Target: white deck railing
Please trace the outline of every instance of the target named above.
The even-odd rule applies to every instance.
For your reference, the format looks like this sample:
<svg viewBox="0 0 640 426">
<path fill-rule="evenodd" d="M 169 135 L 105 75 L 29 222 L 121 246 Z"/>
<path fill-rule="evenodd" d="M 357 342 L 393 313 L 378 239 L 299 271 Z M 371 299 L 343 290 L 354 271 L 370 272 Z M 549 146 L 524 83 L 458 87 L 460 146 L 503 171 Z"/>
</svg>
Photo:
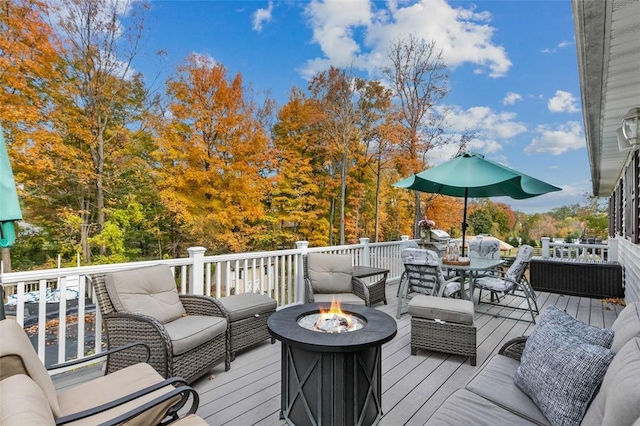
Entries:
<svg viewBox="0 0 640 426">
<path fill-rule="evenodd" d="M 369 238 L 361 238 L 359 244 L 327 247 L 309 248 L 307 242 L 298 242 L 295 249 L 263 252 L 256 252 L 211 256 L 205 256 L 205 247 L 188 248 L 189 257 L 174 259 L 7 273 L 0 275 L 0 281 L 6 296 L 10 297 L 16 309 L 7 312 L 26 328 L 42 361 L 46 364 L 62 362 L 102 351 L 102 329 L 94 325 L 102 323 L 89 277 L 114 271 L 166 263 L 170 266 L 178 283 L 180 293 L 206 295 L 218 298 L 226 295 L 250 292 L 266 294 L 277 300 L 280 307 L 302 302 L 304 285 L 302 260 L 305 253 L 318 252 L 351 254 L 354 265 L 372 266 L 389 269 L 388 280 L 398 280 L 403 270 L 400 254 L 400 241 L 377 243 L 369 243 Z M 80 297 L 69 297 L 67 289 Z"/>
<path fill-rule="evenodd" d="M 575 243 L 553 242 L 547 237 L 542 237 L 542 256 L 548 258 L 565 258 L 574 259 L 599 260 L 618 261 L 618 251 L 617 240 L 613 239 L 597 244 Z"/>
</svg>

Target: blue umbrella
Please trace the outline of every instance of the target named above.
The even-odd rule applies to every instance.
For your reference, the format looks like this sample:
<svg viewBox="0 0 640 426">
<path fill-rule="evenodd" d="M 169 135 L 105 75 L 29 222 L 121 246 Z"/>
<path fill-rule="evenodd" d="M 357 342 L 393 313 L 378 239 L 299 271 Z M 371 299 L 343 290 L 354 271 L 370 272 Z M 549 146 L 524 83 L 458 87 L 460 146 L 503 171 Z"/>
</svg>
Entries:
<svg viewBox="0 0 640 426">
<path fill-rule="evenodd" d="M 22 219 L 22 216 L 13 175 L 4 139 L 1 124 L 0 127 L 0 221 L 0 247 L 5 248 L 9 247 L 15 242 L 15 235 L 14 222 Z"/>
</svg>

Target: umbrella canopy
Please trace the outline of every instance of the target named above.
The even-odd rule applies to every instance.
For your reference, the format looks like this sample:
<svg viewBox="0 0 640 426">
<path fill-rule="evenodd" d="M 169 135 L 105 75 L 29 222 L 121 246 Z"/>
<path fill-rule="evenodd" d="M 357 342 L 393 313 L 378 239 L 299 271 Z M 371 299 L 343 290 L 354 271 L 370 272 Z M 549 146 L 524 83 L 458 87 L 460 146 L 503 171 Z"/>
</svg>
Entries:
<svg viewBox="0 0 640 426">
<path fill-rule="evenodd" d="M 466 221 L 468 197 L 479 198 L 502 196 L 508 196 L 515 199 L 525 199 L 560 190 L 559 188 L 529 176 L 487 159 L 483 155 L 470 152 L 463 152 L 447 162 L 431 168 L 395 183 L 392 186 L 430 193 L 437 193 L 457 197 L 464 197 L 464 209 L 462 227 L 462 252 L 464 256 L 464 247 L 467 225 Z"/>
<path fill-rule="evenodd" d="M 6 248 L 11 246 L 15 240 L 14 221 L 21 220 L 22 216 L 12 171 L 4 139 L 1 124 L 0 127 L 0 247 Z"/>
</svg>

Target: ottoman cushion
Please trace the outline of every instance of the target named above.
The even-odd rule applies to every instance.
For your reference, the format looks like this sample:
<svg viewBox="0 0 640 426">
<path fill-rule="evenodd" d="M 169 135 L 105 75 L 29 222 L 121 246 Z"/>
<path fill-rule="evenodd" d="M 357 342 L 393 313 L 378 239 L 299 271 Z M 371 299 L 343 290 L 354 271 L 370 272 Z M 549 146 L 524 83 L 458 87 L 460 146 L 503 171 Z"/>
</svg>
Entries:
<svg viewBox="0 0 640 426">
<path fill-rule="evenodd" d="M 277 305 L 277 301 L 265 295 L 251 293 L 245 293 L 219 298 L 220 302 L 222 303 L 228 314 L 231 322 L 247 318 L 268 312 L 275 311 Z"/>
<path fill-rule="evenodd" d="M 415 317 L 470 325 L 474 325 L 474 304 L 470 301 L 423 295 L 413 296 L 408 306 L 408 311 L 410 315 Z"/>
</svg>

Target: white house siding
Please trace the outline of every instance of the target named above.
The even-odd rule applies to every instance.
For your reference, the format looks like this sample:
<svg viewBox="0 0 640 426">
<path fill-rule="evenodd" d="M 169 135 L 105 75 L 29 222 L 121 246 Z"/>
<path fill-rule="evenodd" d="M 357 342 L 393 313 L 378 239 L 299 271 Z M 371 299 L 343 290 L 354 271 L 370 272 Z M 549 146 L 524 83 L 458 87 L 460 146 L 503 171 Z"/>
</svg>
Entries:
<svg viewBox="0 0 640 426">
<path fill-rule="evenodd" d="M 625 288 L 625 299 L 627 303 L 636 302 L 640 302 L 640 246 L 631 242 L 627 239 L 618 237 L 619 260 L 624 266 Z"/>
</svg>

